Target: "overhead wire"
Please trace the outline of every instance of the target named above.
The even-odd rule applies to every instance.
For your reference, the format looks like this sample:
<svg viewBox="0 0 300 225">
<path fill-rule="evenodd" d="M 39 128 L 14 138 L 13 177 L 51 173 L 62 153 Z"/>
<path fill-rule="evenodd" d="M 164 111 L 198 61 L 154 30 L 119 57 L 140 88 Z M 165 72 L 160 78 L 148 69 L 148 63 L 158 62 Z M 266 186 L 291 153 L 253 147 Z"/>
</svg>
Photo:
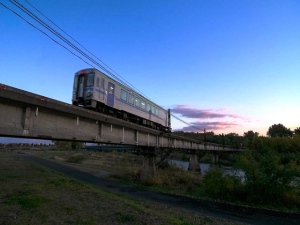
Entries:
<svg viewBox="0 0 300 225">
<path fill-rule="evenodd" d="M 25 0 L 27 3 L 28 4 L 33 8 L 39 13 L 43 16 L 55 26 L 70 38 L 76 43 L 93 56 L 98 60 L 107 68 L 120 77 L 127 85 L 128 86 L 135 90 L 136 90 L 141 93 L 138 89 L 128 82 L 125 78 L 120 75 L 106 64 L 100 59 L 90 51 L 81 44 L 70 35 L 66 32 L 60 27 L 55 23 L 48 17 L 33 5 L 29 2 L 30 1 Z"/>
<path fill-rule="evenodd" d="M 12 3 L 36 21 L 41 25 L 51 32 L 53 34 L 70 46 L 72 48 L 78 52 L 94 64 L 96 65 L 104 71 L 109 74 L 121 83 L 126 86 L 129 86 L 121 80 L 109 71 L 103 66 L 91 57 L 89 56 L 76 46 L 60 34 L 47 24 L 35 15 L 29 10 L 21 4 L 19 2 L 15 1 L 13 2 L 10 0 Z M 92 66 L 93 68 L 95 67 L 93 66 Z"/>
<path fill-rule="evenodd" d="M 37 22 L 48 30 L 53 34 L 63 41 L 86 58 L 106 72 L 108 73 L 116 79 L 123 84 L 127 86 L 125 83 L 113 74 L 91 57 L 89 56 L 71 42 L 64 37 L 43 21 L 29 10 L 24 6 L 22 4 L 15 0 L 14 1 L 10 0 L 11 4 L 12 3 Z"/>
<path fill-rule="evenodd" d="M 102 63 L 102 65 L 93 58 L 87 54 L 74 44 L 43 21 L 33 13 L 20 3 L 16 0 L 10 0 L 11 4 L 12 3 L 21 10 L 41 25 L 61 40 L 91 62 L 96 65 L 111 76 L 124 85 L 128 87 L 134 91 L 141 94 L 142 96 L 146 96 L 149 100 L 149 98 L 118 74 L 101 60 L 88 50 L 82 45 L 57 25 L 43 13 L 30 3 L 29 1 L 25 0 L 29 5 L 42 15 L 49 21 L 59 29 L 76 43 Z M 83 61 L 89 65 L 93 68 L 95 67 L 81 57 L 77 55 L 65 46 L 60 43 L 40 29 L 35 26 L 19 14 L 13 10 L 9 8 L 2 3 L 0 4 L 4 7 L 18 16 L 29 24 L 33 27 L 41 32 L 55 42 Z M 173 114 L 171 114 L 174 118 L 182 122 L 195 129 L 200 130 L 200 129 L 196 127 L 181 119 Z M 120 78 L 115 75 L 116 73 Z"/>
<path fill-rule="evenodd" d="M 149 100 L 150 98 L 148 97 L 136 88 L 128 82 L 124 82 L 125 79 L 121 77 L 124 80 L 122 80 L 112 73 L 102 65 L 96 61 L 96 60 L 89 56 L 76 46 L 60 34 L 47 24 L 29 10 L 24 6 L 22 4 L 15 0 L 14 1 L 10 0 L 12 3 L 28 15 L 35 20 L 40 24 L 51 32 L 78 52 L 96 65 L 111 76 L 124 85 L 128 87 L 133 91 L 138 93 L 143 96 L 147 97 Z M 76 42 L 78 43 L 73 37 L 72 39 Z M 72 37 L 69 35 L 68 35 L 68 36 Z M 93 66 L 92 66 L 93 68 L 95 67 Z"/>
<path fill-rule="evenodd" d="M 86 57 L 108 74 L 116 79 L 121 83 L 126 86 L 138 93 L 142 93 L 139 90 L 127 81 L 121 76 L 112 69 L 96 56 L 87 49 L 66 32 L 50 19 L 43 13 L 30 3 L 29 1 L 25 0 L 26 2 L 38 12 L 42 15 L 48 20 L 55 26 L 65 34 L 69 37 L 76 43 L 93 56 L 103 64 L 102 66 L 100 63 L 96 62 L 96 60 L 84 53 L 85 57 Z M 54 30 L 59 36 L 64 38 L 65 39 L 64 37 L 52 28 L 47 24 L 47 27 L 51 28 L 51 30 Z M 116 73 L 120 78 L 120 79 L 115 75 Z M 40 20 L 35 14 L 34 16 Z M 73 44 L 66 39 L 67 41 L 73 45 Z M 78 47 L 79 51 L 82 51 L 79 49 Z M 16 0 L 13 1 L 17 2 Z M 24 6 L 21 7 L 25 8 Z M 112 72 L 108 71 L 111 70 Z"/>
<path fill-rule="evenodd" d="M 89 65 L 92 66 L 92 65 L 79 56 L 75 54 L 75 53 L 68 49 L 68 48 L 57 41 L 43 31 L 31 23 L 19 14 L 13 10 L 2 3 L 0 1 L 0 5 L 1 5 L 5 8 L 13 13 L 22 19 L 30 25 L 45 35 L 49 38 L 56 43 L 61 46 L 72 54 L 74 55 Z"/>
<path fill-rule="evenodd" d="M 172 113 L 171 112 L 171 116 L 172 116 L 178 120 L 192 128 L 197 129 L 195 130 L 203 131 L 199 128 L 198 128 L 195 126 L 187 122 L 176 116 Z"/>
<path fill-rule="evenodd" d="M 142 93 L 140 91 L 128 82 L 123 78 L 121 76 L 122 80 L 116 76 L 90 56 L 89 56 L 76 46 L 60 34 L 29 10 L 23 5 L 17 1 L 15 0 L 14 1 L 10 0 L 11 4 L 12 3 L 33 19 L 60 39 L 67 44 L 86 58 L 94 64 L 96 65 L 111 76 L 115 78 L 118 81 L 132 90 L 138 93 Z M 38 11 L 41 13 L 39 10 L 27 1 L 26 2 L 28 3 Z M 83 46 L 76 41 L 76 40 L 69 35 L 67 34 L 70 37 L 77 43 L 81 46 Z M 44 16 L 53 23 L 55 23 L 43 14 L 42 15 Z M 93 69 L 95 67 L 89 63 L 86 64 L 90 65 Z M 35 26 L 32 26 L 40 31 L 42 31 Z M 106 66 L 113 71 L 111 68 L 110 68 L 100 60 Z M 83 47 L 83 48 L 90 53 L 87 49 Z M 55 40 L 48 35 L 46 36 L 50 37 L 53 40 Z M 60 27 L 60 31 L 61 30 L 65 33 L 67 33 L 63 31 Z M 58 43 L 57 41 L 54 42 Z M 64 48 L 66 48 L 65 45 Z M 143 94 L 142 94 L 142 95 L 146 96 Z M 97 57 L 96 58 L 99 60 Z"/>
</svg>

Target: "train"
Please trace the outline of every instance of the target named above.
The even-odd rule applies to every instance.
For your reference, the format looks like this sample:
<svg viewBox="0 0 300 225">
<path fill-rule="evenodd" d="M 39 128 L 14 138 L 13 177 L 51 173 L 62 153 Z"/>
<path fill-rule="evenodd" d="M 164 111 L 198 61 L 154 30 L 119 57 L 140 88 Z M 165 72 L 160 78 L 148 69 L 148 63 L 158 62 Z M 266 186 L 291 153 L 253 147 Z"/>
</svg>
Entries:
<svg viewBox="0 0 300 225">
<path fill-rule="evenodd" d="M 116 80 L 94 68 L 90 68 L 86 69 L 83 69 L 75 73 L 73 86 L 72 103 L 74 105 L 90 109 L 134 123 L 152 128 L 152 129 L 159 130 L 163 132 L 171 132 L 170 110 L 166 110 L 124 84 Z"/>
</svg>

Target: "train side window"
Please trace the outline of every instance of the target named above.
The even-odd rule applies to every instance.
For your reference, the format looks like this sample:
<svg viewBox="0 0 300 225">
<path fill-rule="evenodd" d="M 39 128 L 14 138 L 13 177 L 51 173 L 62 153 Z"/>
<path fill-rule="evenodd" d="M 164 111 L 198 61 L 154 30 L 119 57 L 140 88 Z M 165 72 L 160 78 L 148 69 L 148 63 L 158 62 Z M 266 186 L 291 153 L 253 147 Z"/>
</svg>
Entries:
<svg viewBox="0 0 300 225">
<path fill-rule="evenodd" d="M 125 101 L 127 101 L 127 91 L 126 91 L 122 89 L 121 92 L 121 99 Z"/>
<path fill-rule="evenodd" d="M 101 82 L 101 89 L 104 89 L 105 83 L 105 81 L 102 77 Z"/>
<path fill-rule="evenodd" d="M 96 84 L 98 88 L 99 86 L 99 77 L 97 77 Z"/>
<path fill-rule="evenodd" d="M 145 110 L 146 109 L 146 105 L 144 101 L 141 101 L 141 108 Z"/>
<path fill-rule="evenodd" d="M 151 109 L 151 107 L 149 103 L 147 103 L 146 106 L 146 110 L 149 112 Z"/>
<path fill-rule="evenodd" d="M 141 99 L 137 98 L 135 100 L 135 106 L 140 107 L 140 100 Z"/>
<path fill-rule="evenodd" d="M 128 102 L 132 104 L 134 104 L 134 96 L 131 94 L 129 94 L 128 97 Z"/>
<path fill-rule="evenodd" d="M 155 109 L 153 105 L 151 105 L 151 113 L 154 114 L 155 114 Z"/>
<path fill-rule="evenodd" d="M 159 112 L 158 108 L 155 108 L 155 113 L 158 117 L 159 114 Z"/>
</svg>

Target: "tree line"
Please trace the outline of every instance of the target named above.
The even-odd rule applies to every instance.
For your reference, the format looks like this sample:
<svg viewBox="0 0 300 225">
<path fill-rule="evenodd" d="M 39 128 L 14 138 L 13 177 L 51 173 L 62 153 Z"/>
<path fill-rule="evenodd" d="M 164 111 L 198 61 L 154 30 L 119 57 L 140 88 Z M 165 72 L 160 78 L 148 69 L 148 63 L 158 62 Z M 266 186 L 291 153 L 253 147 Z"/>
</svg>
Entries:
<svg viewBox="0 0 300 225">
<path fill-rule="evenodd" d="M 243 137 L 237 134 L 232 132 L 227 134 L 214 134 L 214 132 L 195 133 L 191 132 L 184 132 L 180 131 L 174 132 L 178 135 L 200 140 L 200 141 L 213 143 L 240 148 L 240 147 L 245 148 L 249 148 L 253 147 L 250 142 L 256 138 L 287 138 L 291 139 L 296 138 L 300 135 L 300 127 L 297 128 L 292 131 L 292 130 L 279 123 L 280 124 L 275 124 L 269 127 L 267 133 L 267 137 L 260 136 L 258 132 L 251 131 L 244 132 Z"/>
<path fill-rule="evenodd" d="M 195 138 L 208 142 L 233 146 L 238 147 L 242 147 L 246 150 L 242 153 L 236 154 L 235 158 L 234 167 L 245 172 L 245 178 L 243 181 L 235 177 L 222 174 L 217 168 L 214 169 L 204 176 L 204 186 L 206 187 L 208 196 L 224 200 L 237 201 L 262 205 L 268 205 L 285 207 L 294 210 L 298 211 L 300 206 L 300 127 L 292 130 L 281 124 L 275 124 L 270 126 L 267 132 L 267 136 L 259 136 L 259 133 L 252 131 L 245 132 L 242 137 L 235 133 L 231 133 L 224 135 L 216 135 L 212 132 L 202 133 L 203 134 L 191 133 L 191 134 L 179 132 L 178 134 Z"/>
</svg>

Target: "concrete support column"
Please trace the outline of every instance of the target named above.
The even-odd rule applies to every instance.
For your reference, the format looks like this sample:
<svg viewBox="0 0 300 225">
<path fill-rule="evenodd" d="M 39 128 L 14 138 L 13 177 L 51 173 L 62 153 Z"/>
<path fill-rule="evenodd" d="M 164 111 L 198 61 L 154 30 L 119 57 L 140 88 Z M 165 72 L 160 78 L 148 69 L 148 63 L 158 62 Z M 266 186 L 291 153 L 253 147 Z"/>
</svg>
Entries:
<svg viewBox="0 0 300 225">
<path fill-rule="evenodd" d="M 144 155 L 145 159 L 142 166 L 141 173 L 141 181 L 143 182 L 147 182 L 147 181 L 152 179 L 157 176 L 156 160 L 155 149 L 148 149 L 148 152 Z"/>
<path fill-rule="evenodd" d="M 218 152 L 214 152 L 213 155 L 213 164 L 215 165 L 219 165 L 219 153 Z"/>
<path fill-rule="evenodd" d="M 26 107 L 23 111 L 22 120 L 23 131 L 23 135 L 25 136 L 29 135 L 30 120 L 31 114 L 31 109 L 30 107 Z"/>
<path fill-rule="evenodd" d="M 198 157 L 196 154 L 192 154 L 189 161 L 188 171 L 197 172 L 201 173 L 201 169 L 199 164 Z"/>
</svg>

